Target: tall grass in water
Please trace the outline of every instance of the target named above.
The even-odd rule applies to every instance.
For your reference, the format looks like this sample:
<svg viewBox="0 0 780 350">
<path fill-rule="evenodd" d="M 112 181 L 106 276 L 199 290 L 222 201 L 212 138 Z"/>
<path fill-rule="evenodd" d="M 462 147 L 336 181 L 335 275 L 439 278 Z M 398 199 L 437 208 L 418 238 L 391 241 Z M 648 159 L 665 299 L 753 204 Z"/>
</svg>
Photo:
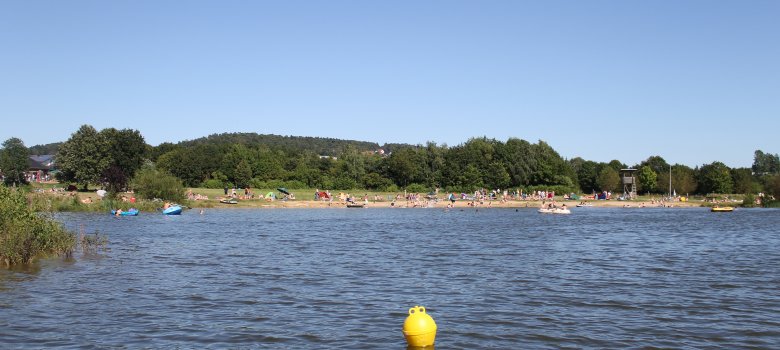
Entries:
<svg viewBox="0 0 780 350">
<path fill-rule="evenodd" d="M 86 233 L 82 227 L 79 231 L 77 241 L 82 253 L 87 254 L 93 253 L 91 254 L 97 253 L 101 250 L 105 250 L 108 244 L 108 237 L 97 232 L 91 235 Z"/>
<path fill-rule="evenodd" d="M 71 211 L 75 212 L 88 210 L 87 205 L 81 203 L 79 196 L 76 195 L 72 196 L 59 196 L 36 193 L 27 194 L 31 210 L 37 212 L 56 212 Z"/>
<path fill-rule="evenodd" d="M 21 190 L 13 189 L 0 185 L 0 262 L 7 266 L 32 262 L 35 258 L 54 255 L 68 255 L 72 253 L 76 242 L 75 234 L 66 230 L 57 222 L 48 216 L 37 214 L 32 205 L 28 205 L 27 198 Z"/>
</svg>

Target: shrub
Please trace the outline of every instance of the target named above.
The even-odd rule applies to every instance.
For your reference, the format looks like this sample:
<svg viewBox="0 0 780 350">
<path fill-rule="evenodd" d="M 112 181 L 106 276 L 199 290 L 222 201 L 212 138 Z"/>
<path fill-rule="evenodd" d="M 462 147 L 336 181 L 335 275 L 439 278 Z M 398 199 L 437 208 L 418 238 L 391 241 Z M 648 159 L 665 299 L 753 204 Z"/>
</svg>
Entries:
<svg viewBox="0 0 780 350">
<path fill-rule="evenodd" d="M 228 179 L 226 175 L 219 171 L 213 171 L 210 178 L 202 182 L 201 187 L 213 189 L 220 189 L 226 187 L 224 186 L 233 187 L 228 185 Z"/>
<path fill-rule="evenodd" d="M 50 217 L 37 214 L 28 204 L 24 193 L 0 185 L 0 260 L 7 266 L 32 262 L 37 257 L 41 256 L 71 254 L 75 245 L 75 235 L 65 229 L 57 222 Z"/>
<path fill-rule="evenodd" d="M 157 198 L 172 201 L 182 201 L 184 198 L 184 188 L 181 180 L 169 173 L 157 170 L 154 166 L 148 165 L 139 170 L 136 174 L 132 181 L 132 185 L 138 195 L 143 198 L 150 199 Z"/>
<path fill-rule="evenodd" d="M 384 190 L 394 183 L 388 178 L 383 177 L 377 173 L 373 172 L 363 177 L 363 184 L 366 189 L 375 190 Z"/>
<path fill-rule="evenodd" d="M 349 190 L 353 189 L 357 187 L 357 184 L 355 180 L 344 176 L 340 176 L 336 178 L 335 178 L 333 182 L 332 188 L 335 190 Z"/>
<path fill-rule="evenodd" d="M 216 179 L 209 179 L 201 183 L 200 187 L 212 189 L 217 189 L 224 188 L 225 184 L 223 181 Z"/>
<path fill-rule="evenodd" d="M 407 191 L 411 193 L 425 193 L 429 192 L 430 188 L 429 187 L 422 184 L 416 183 L 415 183 L 408 185 L 406 188 Z"/>
<path fill-rule="evenodd" d="M 743 201 L 741 205 L 741 207 L 752 208 L 756 206 L 755 203 L 755 196 L 752 194 L 748 193 L 743 197 Z"/>
<path fill-rule="evenodd" d="M 300 181 L 296 180 L 288 180 L 284 182 L 284 185 L 286 185 L 281 187 L 285 187 L 289 189 L 307 189 L 308 187 L 306 184 Z"/>
<path fill-rule="evenodd" d="M 251 186 L 253 188 L 270 188 L 267 183 L 259 178 L 254 178 L 249 181 L 249 186 Z"/>
</svg>

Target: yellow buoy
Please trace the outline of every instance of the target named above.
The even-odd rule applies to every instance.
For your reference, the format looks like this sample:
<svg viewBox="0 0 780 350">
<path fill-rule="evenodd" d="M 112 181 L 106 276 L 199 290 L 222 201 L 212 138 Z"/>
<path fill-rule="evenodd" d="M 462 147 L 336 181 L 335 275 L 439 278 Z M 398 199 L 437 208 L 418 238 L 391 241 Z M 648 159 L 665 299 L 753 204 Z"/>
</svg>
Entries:
<svg viewBox="0 0 780 350">
<path fill-rule="evenodd" d="M 435 322 L 432 317 L 427 314 L 425 307 L 420 306 L 416 306 L 409 309 L 409 315 L 404 322 L 403 331 L 405 337 L 408 344 L 413 347 L 425 347 L 434 345 L 437 327 Z"/>
</svg>

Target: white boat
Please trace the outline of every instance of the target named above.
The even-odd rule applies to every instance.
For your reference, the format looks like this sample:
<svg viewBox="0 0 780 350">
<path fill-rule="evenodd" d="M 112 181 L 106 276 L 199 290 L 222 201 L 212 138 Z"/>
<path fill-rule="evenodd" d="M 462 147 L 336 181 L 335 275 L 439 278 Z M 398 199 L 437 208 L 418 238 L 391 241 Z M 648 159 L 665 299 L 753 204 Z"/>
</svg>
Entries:
<svg viewBox="0 0 780 350">
<path fill-rule="evenodd" d="M 571 213 L 570 209 L 566 208 L 541 208 L 537 211 L 540 213 L 547 214 L 569 214 Z"/>
<path fill-rule="evenodd" d="M 576 207 L 593 207 L 593 204 L 585 203 L 587 204 L 577 204 Z"/>
</svg>

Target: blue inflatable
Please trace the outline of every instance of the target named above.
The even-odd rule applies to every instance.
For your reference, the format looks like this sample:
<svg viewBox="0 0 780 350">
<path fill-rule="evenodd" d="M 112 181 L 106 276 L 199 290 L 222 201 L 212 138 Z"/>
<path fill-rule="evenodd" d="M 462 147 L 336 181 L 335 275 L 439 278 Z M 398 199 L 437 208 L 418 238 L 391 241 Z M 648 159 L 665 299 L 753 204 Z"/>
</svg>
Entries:
<svg viewBox="0 0 780 350">
<path fill-rule="evenodd" d="M 118 216 L 136 216 L 139 214 L 139 210 L 134 208 L 132 208 L 126 211 L 122 211 L 118 214 L 117 215 L 117 210 L 111 210 L 111 215 Z"/>
<path fill-rule="evenodd" d="M 163 210 L 163 212 L 161 212 L 165 215 L 180 215 L 182 211 L 182 207 L 178 205 L 173 205 L 168 208 Z"/>
</svg>

